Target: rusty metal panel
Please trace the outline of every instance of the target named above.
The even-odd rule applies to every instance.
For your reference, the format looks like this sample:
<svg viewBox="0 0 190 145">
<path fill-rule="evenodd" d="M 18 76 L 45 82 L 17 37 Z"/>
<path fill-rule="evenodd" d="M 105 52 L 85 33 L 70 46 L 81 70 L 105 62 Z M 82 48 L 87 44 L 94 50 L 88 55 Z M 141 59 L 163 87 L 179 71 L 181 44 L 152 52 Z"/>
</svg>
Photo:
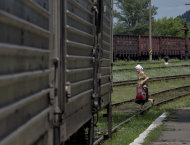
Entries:
<svg viewBox="0 0 190 145">
<path fill-rule="evenodd" d="M 152 45 L 153 55 L 158 55 L 160 47 L 159 46 L 160 42 L 159 37 L 152 37 Z"/>
<path fill-rule="evenodd" d="M 114 42 L 115 42 L 114 44 L 115 50 L 113 51 L 117 53 L 115 55 L 117 56 L 118 55 L 117 51 L 120 51 L 121 55 L 125 56 L 123 57 L 121 58 L 133 57 L 133 55 L 137 55 L 139 51 L 140 52 L 141 51 L 141 47 L 143 47 L 143 43 L 139 42 L 138 38 L 139 40 L 139 37 L 138 36 L 122 35 L 114 35 Z"/>
<path fill-rule="evenodd" d="M 132 57 L 133 58 L 138 55 L 139 56 L 144 55 L 148 55 L 149 45 L 149 37 L 147 36 L 138 36 L 138 38 L 137 40 L 137 36 L 123 35 L 114 35 L 114 57 L 125 58 L 126 56 L 126 54 Z M 177 57 L 183 56 L 185 52 L 184 48 L 185 44 L 185 38 L 175 37 L 157 36 L 159 37 L 153 36 L 152 38 L 153 42 L 152 47 L 154 56 L 162 56 L 166 55 L 175 56 L 179 56 Z M 189 44 L 188 47 L 189 49 Z"/>
<path fill-rule="evenodd" d="M 49 143 L 53 138 L 52 129 L 50 126 L 49 118 L 50 108 L 49 95 L 50 97 L 49 78 L 50 71 L 49 67 L 50 53 L 49 39 L 51 34 L 49 22 L 50 21 L 51 13 L 49 6 L 50 0 L 41 0 L 36 3 L 38 1 L 28 0 L 8 0 L 4 1 L 0 1 L 0 66 L 1 64 L 0 73 L 0 144 L 5 145 L 20 145 L 43 144 L 52 145 L 53 142 Z M 40 3 L 46 3 L 46 7 L 41 6 Z"/>
</svg>

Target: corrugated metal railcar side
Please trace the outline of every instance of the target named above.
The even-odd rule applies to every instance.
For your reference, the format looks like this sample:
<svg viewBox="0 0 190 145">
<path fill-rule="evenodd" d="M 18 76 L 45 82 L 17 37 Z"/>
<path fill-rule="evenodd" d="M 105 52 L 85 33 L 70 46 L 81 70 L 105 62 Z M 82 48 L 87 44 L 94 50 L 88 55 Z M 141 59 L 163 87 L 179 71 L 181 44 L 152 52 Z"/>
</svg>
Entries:
<svg viewBox="0 0 190 145">
<path fill-rule="evenodd" d="M 140 56 L 141 56 L 144 57 L 142 56 L 147 56 L 149 52 L 149 37 L 145 36 L 140 36 L 140 40 L 139 43 L 140 47 L 139 48 L 139 52 Z"/>
<path fill-rule="evenodd" d="M 109 137 L 111 137 L 112 123 L 112 115 L 111 102 L 112 82 L 112 74 L 113 54 L 113 29 L 112 31 L 113 23 L 113 0 L 104 0 L 103 3 L 103 8 L 102 27 L 102 31 L 101 36 L 102 34 L 101 43 L 102 44 L 101 48 L 100 61 L 100 73 L 97 78 L 99 79 L 100 89 L 100 109 L 107 107 L 107 117 L 108 133 Z"/>
<path fill-rule="evenodd" d="M 100 60 L 101 65 L 100 65 L 101 83 L 100 82 L 101 88 L 101 108 L 103 108 L 111 102 L 111 92 L 112 72 L 112 67 L 111 65 L 113 57 L 112 50 L 112 1 L 110 0 L 104 0 L 103 6 L 104 6 L 103 18 L 103 22 L 102 39 L 102 52 Z"/>
<path fill-rule="evenodd" d="M 161 54 L 162 56 L 166 55 L 171 56 L 179 56 L 181 55 L 181 51 L 183 50 L 185 45 L 184 40 L 184 38 L 174 37 L 160 37 L 162 38 L 161 40 L 161 44 L 162 48 L 161 49 Z"/>
<path fill-rule="evenodd" d="M 111 88 L 112 38 L 112 4 L 110 0 L 101 1 L 85 0 L 54 0 L 7 0 L 5 1 L 0 1 L 0 56 L 1 62 L 0 75 L 0 129 L 0 143 L 4 145 L 21 145 L 58 144 L 64 142 L 80 128 L 93 119 L 93 115 L 106 106 L 111 115 L 110 108 L 111 99 L 110 94 Z"/>
<path fill-rule="evenodd" d="M 66 98 L 62 108 L 63 108 L 64 112 L 63 124 L 61 124 L 61 131 L 60 129 L 61 137 L 61 141 L 65 141 L 83 125 L 92 118 L 91 109 L 91 101 L 93 90 L 93 57 L 92 53 L 94 41 L 94 37 L 95 33 L 93 29 L 93 13 L 91 9 L 92 1 L 88 0 L 81 0 L 77 1 L 73 0 L 66 0 L 60 4 L 62 9 L 63 9 L 63 13 L 60 17 L 64 17 L 61 26 L 63 30 L 61 35 L 62 35 L 61 41 L 63 41 L 62 48 L 63 54 L 63 62 L 62 64 L 65 71 L 63 73 L 64 80 L 64 84 L 67 85 L 67 92 L 61 96 Z M 65 86 L 62 87 L 65 89 Z"/>
<path fill-rule="evenodd" d="M 100 1 L 96 4 L 94 0 L 66 0 L 60 3 L 61 7 L 62 14 L 60 14 L 61 19 L 61 53 L 64 55 L 61 57 L 62 61 L 61 65 L 63 69 L 62 75 L 63 79 L 62 88 L 67 90 L 62 94 L 60 100 L 65 100 L 65 102 L 59 106 L 63 113 L 63 120 L 60 127 L 60 135 L 61 142 L 65 141 L 74 133 L 85 124 L 91 120 L 93 120 L 93 113 L 97 113 L 97 111 L 103 107 L 107 106 L 110 102 L 111 80 L 111 60 L 112 56 L 111 31 L 112 23 L 111 4 L 110 0 Z M 96 13 L 96 7 L 99 13 L 103 16 L 101 16 Z M 102 29 L 105 32 L 97 32 Z M 96 106 L 97 110 L 93 110 L 94 106 Z M 104 21 L 99 21 L 100 18 Z M 106 5 L 105 8 L 102 4 Z M 105 9 L 105 13 L 103 14 L 104 9 Z"/>
<path fill-rule="evenodd" d="M 49 75 L 50 71 L 49 67 L 50 49 L 50 25 L 49 21 L 51 14 L 49 4 L 50 0 L 1 0 L 0 3 L 0 145 L 28 145 L 53 144 L 53 129 L 50 125 L 49 119 L 50 105 L 49 98 L 50 94 L 49 81 Z"/>
</svg>

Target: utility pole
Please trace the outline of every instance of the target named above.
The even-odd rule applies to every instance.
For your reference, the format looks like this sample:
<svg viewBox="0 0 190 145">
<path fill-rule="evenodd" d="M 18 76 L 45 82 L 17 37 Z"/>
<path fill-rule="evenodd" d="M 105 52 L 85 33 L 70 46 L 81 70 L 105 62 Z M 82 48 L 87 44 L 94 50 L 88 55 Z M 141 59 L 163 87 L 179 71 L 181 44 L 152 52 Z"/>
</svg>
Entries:
<svg viewBox="0 0 190 145">
<path fill-rule="evenodd" d="M 151 19 L 152 15 L 151 14 L 151 0 L 149 0 L 149 60 L 152 61 L 152 32 Z"/>
<path fill-rule="evenodd" d="M 184 26 L 185 36 L 185 60 L 188 60 L 189 57 L 188 54 L 187 39 L 187 34 L 189 30 L 187 26 L 187 21 Z M 190 5 L 190 3 L 186 3 L 185 5 Z"/>
<path fill-rule="evenodd" d="M 187 40 L 187 35 L 188 31 L 187 24 L 186 22 L 184 26 L 185 38 L 185 60 L 188 60 L 188 53 Z"/>
</svg>

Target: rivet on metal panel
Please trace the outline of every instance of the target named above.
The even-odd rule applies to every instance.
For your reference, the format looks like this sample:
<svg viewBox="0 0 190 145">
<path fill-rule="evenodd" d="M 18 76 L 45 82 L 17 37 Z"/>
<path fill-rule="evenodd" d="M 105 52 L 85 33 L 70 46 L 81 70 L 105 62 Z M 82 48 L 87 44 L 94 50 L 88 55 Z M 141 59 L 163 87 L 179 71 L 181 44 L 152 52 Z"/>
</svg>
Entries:
<svg viewBox="0 0 190 145">
<path fill-rule="evenodd" d="M 71 97 L 71 83 L 70 82 L 66 82 L 65 91 L 66 91 L 66 95 L 67 97 Z"/>
</svg>

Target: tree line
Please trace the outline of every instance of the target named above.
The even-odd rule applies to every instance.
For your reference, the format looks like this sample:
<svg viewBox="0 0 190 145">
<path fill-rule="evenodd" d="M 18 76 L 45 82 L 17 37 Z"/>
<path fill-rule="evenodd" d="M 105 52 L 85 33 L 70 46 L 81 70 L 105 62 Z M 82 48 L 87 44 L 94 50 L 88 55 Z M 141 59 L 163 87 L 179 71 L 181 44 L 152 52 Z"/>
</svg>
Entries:
<svg viewBox="0 0 190 145">
<path fill-rule="evenodd" d="M 139 35 L 148 35 L 149 31 L 148 23 L 149 21 L 149 0 L 116 0 L 115 5 L 116 9 L 117 8 L 114 12 L 114 18 L 116 22 L 114 25 L 114 34 L 118 34 Z M 181 31 L 181 28 L 183 28 L 187 18 L 184 16 L 189 16 L 189 13 L 173 18 L 172 17 L 168 18 L 166 17 L 158 19 L 154 19 L 154 17 L 157 13 L 157 7 L 153 6 L 152 7 L 152 35 L 155 36 L 167 36 L 180 37 L 184 37 L 184 31 Z M 188 36 L 190 36 L 189 33 Z"/>
</svg>

